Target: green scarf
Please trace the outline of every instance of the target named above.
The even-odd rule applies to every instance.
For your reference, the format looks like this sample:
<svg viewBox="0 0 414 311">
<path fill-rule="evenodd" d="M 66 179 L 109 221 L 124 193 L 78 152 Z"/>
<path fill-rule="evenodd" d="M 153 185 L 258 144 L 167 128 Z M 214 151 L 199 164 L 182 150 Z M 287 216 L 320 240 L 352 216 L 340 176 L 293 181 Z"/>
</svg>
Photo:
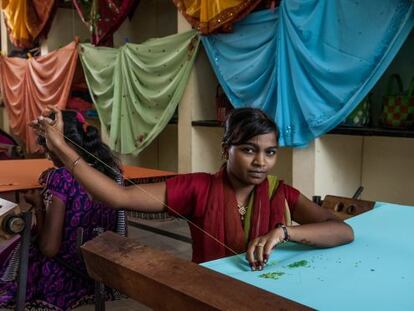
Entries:
<svg viewBox="0 0 414 311">
<path fill-rule="evenodd" d="M 245 243 L 247 247 L 247 245 L 249 240 L 249 236 L 251 225 L 251 217 L 253 213 L 254 197 L 254 191 L 250 196 L 249 201 L 247 206 L 247 210 L 245 216 L 243 220 L 243 224 Z M 279 183 L 278 178 L 275 176 L 268 175 L 267 178 L 268 178 L 269 188 L 269 201 L 277 188 Z"/>
</svg>

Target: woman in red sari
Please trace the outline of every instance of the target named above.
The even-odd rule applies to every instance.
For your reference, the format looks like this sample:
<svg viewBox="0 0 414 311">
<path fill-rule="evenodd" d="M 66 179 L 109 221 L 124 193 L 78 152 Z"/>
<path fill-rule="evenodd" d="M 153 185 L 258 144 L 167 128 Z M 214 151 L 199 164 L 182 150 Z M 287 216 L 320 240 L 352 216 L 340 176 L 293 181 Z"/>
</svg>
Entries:
<svg viewBox="0 0 414 311">
<path fill-rule="evenodd" d="M 161 183 L 140 185 L 136 187 L 122 188 L 104 175 L 90 167 L 65 141 L 61 134 L 63 125 L 60 111 L 53 107 L 49 107 L 56 115 L 55 121 L 47 117 L 40 117 L 32 123 L 40 134 L 45 136 L 49 148 L 96 199 L 114 208 L 152 212 L 167 211 L 175 216 L 183 216 L 188 219 L 193 241 L 193 261 L 198 263 L 244 252 L 252 270 L 261 270 L 265 265 L 272 249 L 278 244 L 288 240 L 318 247 L 330 247 L 352 242 L 353 232 L 351 227 L 338 219 L 330 212 L 318 206 L 294 189 L 268 174 L 276 163 L 278 132 L 276 125 L 261 110 L 250 108 L 235 109 L 225 123 L 225 132 L 222 144 L 225 163 L 216 174 L 196 173 L 179 175 Z M 291 226 L 291 219 L 300 225 Z"/>
</svg>

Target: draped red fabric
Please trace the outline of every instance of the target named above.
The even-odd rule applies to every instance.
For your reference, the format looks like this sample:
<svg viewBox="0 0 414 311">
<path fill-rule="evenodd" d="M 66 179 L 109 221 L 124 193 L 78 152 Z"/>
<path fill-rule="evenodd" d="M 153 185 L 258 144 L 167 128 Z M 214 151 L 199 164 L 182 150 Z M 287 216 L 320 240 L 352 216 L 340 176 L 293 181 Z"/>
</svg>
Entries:
<svg viewBox="0 0 414 311">
<path fill-rule="evenodd" d="M 190 229 L 193 242 L 193 261 L 197 263 L 213 260 L 235 254 L 231 251 L 238 253 L 244 252 L 246 248 L 244 237 L 244 232 L 237 207 L 237 201 L 234 190 L 227 176 L 226 171 L 222 169 L 214 175 L 203 173 L 198 173 L 179 175 L 166 181 L 167 189 L 167 203 L 171 214 L 175 216 L 185 216 L 191 220 Z M 286 185 L 280 180 L 276 191 L 269 201 L 269 184 L 267 179 L 255 188 L 255 197 L 249 237 L 252 240 L 267 233 L 279 223 L 284 223 L 285 199 L 287 200 L 291 214 L 299 196 L 299 192 L 295 189 Z"/>
<path fill-rule="evenodd" d="M 111 45 L 107 43 L 112 41 L 112 35 L 119 27 L 125 19 L 138 4 L 139 0 L 94 0 L 85 2 L 81 0 L 72 0 L 75 7 L 82 20 L 91 28 L 91 42 L 95 45 Z"/>
<path fill-rule="evenodd" d="M 25 144 L 26 153 L 34 153 L 40 151 L 39 147 L 36 142 L 35 134 L 32 129 L 28 127 L 28 123 L 36 118 L 47 105 L 56 105 L 61 108 L 65 108 L 67 102 L 78 57 L 77 48 L 77 42 L 73 42 L 68 45 L 47 55 L 34 58 L 24 59 L 18 58 L 0 57 L 0 67 L 2 92 L 8 113 L 12 133 L 21 139 Z"/>
<path fill-rule="evenodd" d="M 238 253 L 243 253 L 246 249 L 243 228 L 240 221 L 240 216 L 237 207 L 237 200 L 233 189 L 227 176 L 226 172 L 222 168 L 215 176 L 212 183 L 211 195 L 208 200 L 206 212 L 206 218 L 210 220 L 204 223 L 206 232 L 217 232 L 219 239 L 226 245 Z M 267 178 L 265 181 L 255 187 L 255 196 L 250 234 L 249 240 L 252 240 L 269 232 L 278 223 L 284 223 L 284 204 L 285 196 L 283 192 L 283 187 L 278 187 L 274 196 L 269 201 L 269 184 Z M 210 260 L 227 256 L 234 255 L 228 250 L 211 239 L 204 239 L 204 249 L 208 249 L 210 253 L 203 259 Z M 225 219 L 222 223 L 221 231 L 214 231 L 221 219 Z"/>
</svg>

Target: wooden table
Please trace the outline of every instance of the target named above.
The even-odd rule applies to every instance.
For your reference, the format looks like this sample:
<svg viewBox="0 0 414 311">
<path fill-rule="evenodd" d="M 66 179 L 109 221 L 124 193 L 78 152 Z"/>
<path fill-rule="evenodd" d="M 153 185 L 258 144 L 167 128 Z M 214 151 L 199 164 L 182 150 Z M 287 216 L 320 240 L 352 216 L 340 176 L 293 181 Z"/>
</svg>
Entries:
<svg viewBox="0 0 414 311">
<path fill-rule="evenodd" d="M 19 191 L 39 188 L 38 178 L 42 172 L 48 168 L 53 167 L 53 163 L 46 159 L 25 159 L 21 160 L 4 160 L 0 161 L 0 192 Z M 160 179 L 175 175 L 177 173 L 134 166 L 123 165 L 124 179 L 138 180 L 153 179 L 160 178 Z"/>
<path fill-rule="evenodd" d="M 2 192 L 7 199 L 19 202 L 19 192 L 26 190 L 40 188 L 38 181 L 40 174 L 47 169 L 53 167 L 53 163 L 46 159 L 24 159 L 20 160 L 0 160 L 0 195 Z M 123 168 L 123 173 L 126 187 L 136 184 L 157 182 L 162 181 L 169 177 L 176 175 L 176 173 L 172 172 L 146 168 L 142 167 L 125 165 Z M 189 238 L 184 236 L 178 235 L 168 231 L 159 229 L 136 221 L 143 218 L 154 219 L 165 219 L 169 217 L 166 212 L 156 213 L 144 213 L 133 211 L 129 211 L 129 224 L 135 227 L 183 241 L 189 242 Z M 5 195 L 6 192 L 15 193 L 15 197 L 13 200 L 9 195 Z"/>
</svg>

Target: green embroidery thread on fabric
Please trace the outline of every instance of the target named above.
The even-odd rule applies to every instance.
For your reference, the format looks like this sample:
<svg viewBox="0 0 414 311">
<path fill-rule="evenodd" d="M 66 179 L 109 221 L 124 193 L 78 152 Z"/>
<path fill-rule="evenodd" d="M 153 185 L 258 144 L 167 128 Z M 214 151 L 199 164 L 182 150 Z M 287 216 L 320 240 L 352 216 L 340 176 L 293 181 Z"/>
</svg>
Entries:
<svg viewBox="0 0 414 311">
<path fill-rule="evenodd" d="M 276 280 L 281 279 L 279 278 L 285 274 L 284 272 L 268 272 L 270 273 L 265 273 L 258 276 L 258 277 L 268 279 L 272 279 Z"/>
<path fill-rule="evenodd" d="M 273 266 L 278 264 L 278 261 L 274 260 L 270 262 L 266 265 L 268 267 Z"/>
<path fill-rule="evenodd" d="M 288 265 L 287 267 L 291 268 L 308 267 L 309 265 L 309 264 L 307 260 L 301 260 L 296 262 L 295 262 Z"/>
</svg>

